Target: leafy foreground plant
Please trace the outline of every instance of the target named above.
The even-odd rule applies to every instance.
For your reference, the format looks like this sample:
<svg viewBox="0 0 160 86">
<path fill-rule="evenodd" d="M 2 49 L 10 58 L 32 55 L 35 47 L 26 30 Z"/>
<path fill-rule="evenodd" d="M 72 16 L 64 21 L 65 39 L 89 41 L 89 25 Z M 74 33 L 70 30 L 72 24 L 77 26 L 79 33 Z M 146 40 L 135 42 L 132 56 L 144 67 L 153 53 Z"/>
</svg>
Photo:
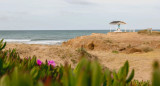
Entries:
<svg viewBox="0 0 160 86">
<path fill-rule="evenodd" d="M 160 68 L 158 62 L 156 61 L 153 66 L 154 70 L 153 72 L 152 83 L 153 86 L 160 86 Z"/>
<path fill-rule="evenodd" d="M 129 64 L 127 60 L 123 67 L 122 66 L 118 72 L 114 71 L 113 72 L 107 69 L 102 69 L 100 64 L 96 61 L 90 61 L 86 59 L 82 59 L 74 70 L 73 68 L 72 70 L 71 66 L 66 63 L 66 65 L 62 66 L 55 66 L 55 63 L 52 61 L 47 61 L 44 63 L 39 60 L 37 60 L 35 56 L 32 59 L 31 57 L 27 58 L 21 59 L 15 49 L 11 50 L 7 50 L 3 51 L 4 47 L 5 47 L 6 43 L 0 42 L 0 68 L 0 86 L 149 86 L 150 85 L 139 85 L 140 82 L 136 82 L 136 85 L 135 84 L 134 80 L 132 83 L 132 80 L 134 76 L 134 71 L 133 69 L 129 76 Z"/>
</svg>

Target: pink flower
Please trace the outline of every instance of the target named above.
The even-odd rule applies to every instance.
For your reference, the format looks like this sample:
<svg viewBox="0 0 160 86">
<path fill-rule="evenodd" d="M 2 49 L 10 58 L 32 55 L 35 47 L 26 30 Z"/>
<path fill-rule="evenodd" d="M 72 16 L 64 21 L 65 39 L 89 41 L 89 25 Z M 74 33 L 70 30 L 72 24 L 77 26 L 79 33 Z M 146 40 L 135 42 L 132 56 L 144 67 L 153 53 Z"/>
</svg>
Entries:
<svg viewBox="0 0 160 86">
<path fill-rule="evenodd" d="M 42 61 L 38 59 L 37 62 L 37 63 L 40 67 L 42 63 Z"/>
<path fill-rule="evenodd" d="M 26 60 L 28 60 L 28 57 L 25 57 Z"/>
<path fill-rule="evenodd" d="M 52 65 L 54 68 L 56 64 L 53 60 L 49 60 L 51 61 L 48 61 L 48 65 Z"/>
</svg>

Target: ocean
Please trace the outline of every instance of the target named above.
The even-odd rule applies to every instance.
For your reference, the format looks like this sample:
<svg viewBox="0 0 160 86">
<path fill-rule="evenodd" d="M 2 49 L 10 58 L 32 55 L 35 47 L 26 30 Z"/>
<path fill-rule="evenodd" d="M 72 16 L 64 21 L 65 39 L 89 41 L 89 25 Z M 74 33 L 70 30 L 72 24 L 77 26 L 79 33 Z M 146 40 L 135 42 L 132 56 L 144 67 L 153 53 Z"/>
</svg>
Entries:
<svg viewBox="0 0 160 86">
<path fill-rule="evenodd" d="M 107 33 L 111 31 L 109 30 L 0 30 L 0 39 L 5 39 L 3 40 L 9 43 L 19 43 L 32 44 L 36 44 L 53 45 L 58 45 L 62 43 L 63 42 L 76 37 L 79 36 L 87 35 L 91 35 L 93 33 Z M 137 29 L 136 32 L 138 31 Z"/>
<path fill-rule="evenodd" d="M 2 39 L 3 37 L 4 41 L 5 41 L 9 43 L 17 43 L 34 44 L 38 44 L 53 45 L 57 45 L 62 43 L 63 42 L 76 37 L 78 36 L 89 35 L 93 33 L 107 33 L 110 31 L 108 30 L 20 30 L 22 31 L 18 30 L 2 30 L 4 31 L 0 31 L 0 39 Z"/>
</svg>

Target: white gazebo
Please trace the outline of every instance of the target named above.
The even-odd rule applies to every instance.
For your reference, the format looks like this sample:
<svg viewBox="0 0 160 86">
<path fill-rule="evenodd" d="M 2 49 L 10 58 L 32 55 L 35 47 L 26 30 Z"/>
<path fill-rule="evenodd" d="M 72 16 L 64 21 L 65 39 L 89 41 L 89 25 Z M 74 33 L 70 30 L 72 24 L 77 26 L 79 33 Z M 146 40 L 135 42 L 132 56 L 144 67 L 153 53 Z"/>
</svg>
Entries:
<svg viewBox="0 0 160 86">
<path fill-rule="evenodd" d="M 116 31 L 113 32 L 122 32 L 120 28 L 120 24 L 121 25 L 127 24 L 125 22 L 121 21 L 113 21 L 108 24 L 113 25 L 118 25 L 118 29 L 117 27 Z M 111 33 L 111 29 L 110 27 L 110 31 Z"/>
</svg>

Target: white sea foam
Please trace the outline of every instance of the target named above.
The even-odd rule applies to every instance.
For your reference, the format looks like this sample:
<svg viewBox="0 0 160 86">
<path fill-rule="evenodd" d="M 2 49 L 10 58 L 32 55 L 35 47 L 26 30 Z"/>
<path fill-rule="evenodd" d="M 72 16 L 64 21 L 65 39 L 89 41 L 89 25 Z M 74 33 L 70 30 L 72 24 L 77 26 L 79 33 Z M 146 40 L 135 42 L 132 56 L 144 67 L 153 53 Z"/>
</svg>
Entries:
<svg viewBox="0 0 160 86">
<path fill-rule="evenodd" d="M 28 42 L 32 40 L 28 39 L 4 39 L 4 41 L 9 42 Z"/>
<path fill-rule="evenodd" d="M 62 43 L 64 41 L 58 40 L 46 40 L 48 41 L 44 40 L 46 41 L 34 41 L 26 42 L 26 44 L 38 44 L 51 45 L 57 45 Z"/>
<path fill-rule="evenodd" d="M 37 44 L 50 45 L 57 45 L 62 43 L 63 42 L 65 41 L 63 40 L 39 40 L 33 41 L 30 39 L 5 39 L 4 41 L 8 42 L 9 43 L 18 43 L 31 44 Z"/>
</svg>

